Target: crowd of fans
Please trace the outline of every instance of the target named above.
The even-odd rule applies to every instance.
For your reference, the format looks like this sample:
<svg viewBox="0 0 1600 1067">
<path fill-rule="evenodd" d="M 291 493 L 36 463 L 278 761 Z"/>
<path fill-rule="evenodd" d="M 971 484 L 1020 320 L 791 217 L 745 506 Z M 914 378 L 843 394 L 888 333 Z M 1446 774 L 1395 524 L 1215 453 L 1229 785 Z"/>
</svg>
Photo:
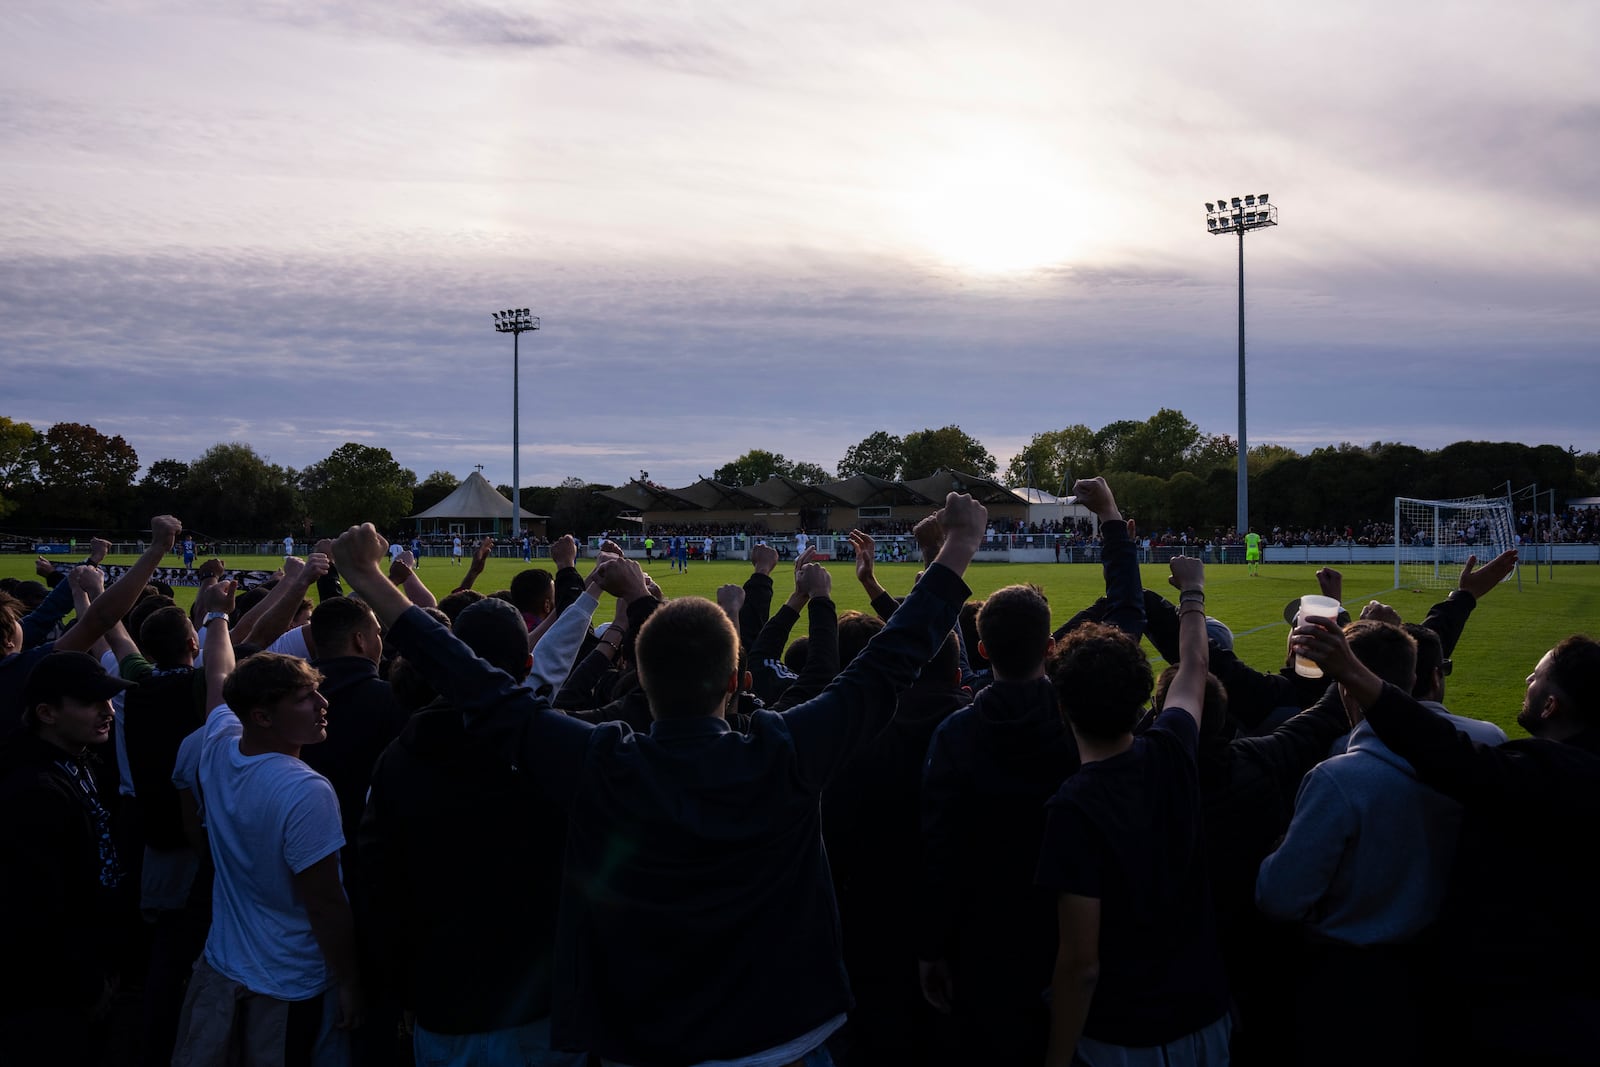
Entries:
<svg viewBox="0 0 1600 1067">
<path fill-rule="evenodd" d="M 612 542 L 582 569 L 571 537 L 490 597 L 474 589 L 493 543 L 476 544 L 456 590 L 436 602 L 407 551 L 363 525 L 323 543 L 248 597 L 209 559 L 191 611 L 149 581 L 182 531 L 177 518 L 155 517 L 153 543 L 116 583 L 103 583 L 100 542 L 54 586 L 0 593 L 0 1059 L 9 1064 L 103 1064 L 116 1012 L 138 1005 L 137 1062 L 152 1064 L 594 1064 L 630 1067 L 922 1064 L 1590 1064 L 1600 1046 L 1599 930 L 1585 851 L 1600 823 L 1600 643 L 1572 636 L 1530 667 L 1520 740 L 1446 710 L 1452 655 L 1474 609 L 1515 564 L 1515 551 L 1462 569 L 1458 588 L 1415 623 L 1375 600 L 1349 619 L 1298 618 L 1281 666 L 1241 663 L 1198 558 L 1173 558 L 1168 592 L 1141 588 L 1137 542 L 1103 480 L 1073 487 L 1098 520 L 1106 593 L 1057 626 L 1041 589 L 1014 584 L 974 604 L 962 575 L 991 532 L 985 508 L 958 493 L 910 532 L 927 567 L 902 599 L 878 581 L 874 537 L 848 533 L 870 614 L 836 611 L 830 574 L 804 552 L 780 573 L 776 549 L 754 545 L 749 579 L 708 599 L 669 598 Z M 1339 600 L 1341 576 L 1324 568 L 1316 592 Z M 1157 678 L 1141 639 L 1171 664 Z"/>
</svg>

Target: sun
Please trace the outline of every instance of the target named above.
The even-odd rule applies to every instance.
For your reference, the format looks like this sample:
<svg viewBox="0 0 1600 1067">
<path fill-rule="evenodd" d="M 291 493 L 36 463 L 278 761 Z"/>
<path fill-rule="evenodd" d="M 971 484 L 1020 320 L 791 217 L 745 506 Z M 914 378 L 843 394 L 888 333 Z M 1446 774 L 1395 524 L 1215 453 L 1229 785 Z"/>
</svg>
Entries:
<svg viewBox="0 0 1600 1067">
<path fill-rule="evenodd" d="M 1088 226 L 1087 210 L 1073 200 L 1057 169 L 1027 158 L 1025 153 L 979 151 L 928 170 L 905 201 L 915 240 L 940 261 L 958 269 L 987 274 L 1028 272 L 1058 265 L 1071 260 Z"/>
</svg>

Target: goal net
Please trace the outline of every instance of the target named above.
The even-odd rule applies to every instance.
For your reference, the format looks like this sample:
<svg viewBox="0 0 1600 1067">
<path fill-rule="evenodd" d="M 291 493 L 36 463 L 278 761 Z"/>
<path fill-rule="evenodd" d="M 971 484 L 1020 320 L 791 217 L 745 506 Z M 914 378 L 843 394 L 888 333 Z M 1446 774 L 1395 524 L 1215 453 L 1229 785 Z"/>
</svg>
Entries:
<svg viewBox="0 0 1600 1067">
<path fill-rule="evenodd" d="M 1432 500 L 1397 497 L 1395 501 L 1395 581 L 1397 588 L 1454 588 L 1463 564 L 1474 554 L 1482 564 L 1515 545 L 1511 507 L 1507 499 L 1478 497 Z"/>
</svg>

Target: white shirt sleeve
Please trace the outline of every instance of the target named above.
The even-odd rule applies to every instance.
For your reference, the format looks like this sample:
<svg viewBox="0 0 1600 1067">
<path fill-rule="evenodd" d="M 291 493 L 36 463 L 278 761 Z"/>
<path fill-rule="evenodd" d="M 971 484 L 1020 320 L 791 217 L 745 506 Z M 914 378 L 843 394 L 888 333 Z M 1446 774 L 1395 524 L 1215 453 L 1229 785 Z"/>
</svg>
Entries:
<svg viewBox="0 0 1600 1067">
<path fill-rule="evenodd" d="M 268 647 L 266 651 L 292 656 L 303 659 L 309 659 L 309 651 L 304 632 L 305 626 L 291 628 L 281 636 Z"/>
<path fill-rule="evenodd" d="M 597 599 L 585 590 L 549 627 L 533 651 L 533 662 L 527 683 L 536 693 L 547 687 L 558 690 L 572 670 L 574 660 L 588 630 L 598 603 Z"/>
</svg>

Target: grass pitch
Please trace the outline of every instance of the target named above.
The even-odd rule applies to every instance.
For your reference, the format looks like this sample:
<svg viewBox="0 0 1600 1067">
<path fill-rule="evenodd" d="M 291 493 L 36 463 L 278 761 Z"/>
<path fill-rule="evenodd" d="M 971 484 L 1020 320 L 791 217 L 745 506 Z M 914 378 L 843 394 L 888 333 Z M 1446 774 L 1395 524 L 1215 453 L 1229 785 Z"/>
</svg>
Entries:
<svg viewBox="0 0 1600 1067">
<path fill-rule="evenodd" d="M 1567 565 L 1541 571 L 1537 583 L 1531 566 L 1523 568 L 1520 592 L 1516 580 L 1501 585 L 1479 604 L 1454 655 L 1454 671 L 1447 681 L 1446 704 L 1456 713 L 1496 722 L 1512 736 L 1524 736 L 1514 719 L 1522 704 L 1525 678 L 1545 651 L 1568 634 L 1591 631 L 1600 608 L 1600 567 Z M 1242 564 L 1207 568 L 1208 611 L 1234 630 L 1238 655 L 1259 669 L 1273 670 L 1283 662 L 1288 631 L 1281 612 L 1288 600 L 1316 590 L 1315 564 L 1265 564 L 1253 579 Z M 970 568 L 966 580 L 979 598 L 1008 584 L 1031 582 L 1045 589 L 1058 624 L 1104 592 L 1099 565 L 977 563 Z M 1344 566 L 1344 602 L 1355 612 L 1371 598 L 1393 605 L 1407 621 L 1419 621 L 1446 590 L 1395 590 L 1391 565 Z M 675 572 L 665 560 L 646 563 L 646 569 L 668 597 L 695 595 L 713 598 L 718 585 L 741 584 L 751 572 L 748 562 L 691 563 L 686 573 Z M 418 571 L 431 590 L 441 596 L 453 589 L 467 568 L 440 557 L 427 557 Z M 869 609 L 849 563 L 828 563 L 839 609 Z M 508 587 L 512 576 L 524 566 L 519 560 L 492 559 L 474 587 L 487 595 Z M 878 580 L 896 596 L 909 592 L 918 564 L 877 564 Z M 32 556 L 0 556 L 0 576 L 33 578 Z M 1143 566 L 1144 584 L 1175 599 L 1164 566 Z M 229 567 L 270 570 L 282 563 L 278 556 L 227 559 Z M 787 563 L 775 570 L 775 602 L 781 603 L 791 588 Z M 192 604 L 194 587 L 176 587 L 179 603 Z M 116 556 L 107 562 L 132 563 L 132 556 Z M 587 572 L 593 561 L 579 560 L 580 570 Z"/>
</svg>

